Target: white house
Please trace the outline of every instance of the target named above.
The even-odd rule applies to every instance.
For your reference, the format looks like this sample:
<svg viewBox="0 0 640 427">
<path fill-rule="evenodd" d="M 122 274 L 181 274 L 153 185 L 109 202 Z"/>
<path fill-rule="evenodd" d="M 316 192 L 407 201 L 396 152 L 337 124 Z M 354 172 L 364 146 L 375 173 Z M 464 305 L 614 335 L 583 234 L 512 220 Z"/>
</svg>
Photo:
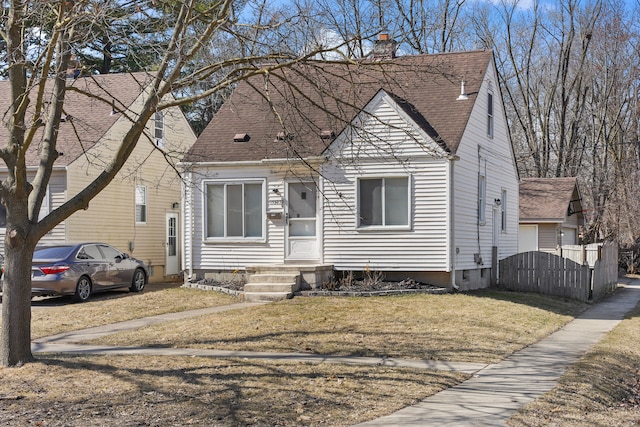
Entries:
<svg viewBox="0 0 640 427">
<path fill-rule="evenodd" d="M 254 273 L 262 266 L 271 266 L 272 271 L 316 269 L 343 272 L 379 271 L 390 279 L 412 278 L 432 284 L 465 290 L 489 286 L 492 264 L 518 251 L 518 178 L 492 52 L 482 51 L 396 57 L 388 44 L 393 40 L 380 40 L 374 57 L 353 63 L 311 62 L 262 75 L 240 83 L 185 157 L 183 164 L 189 184 L 184 189 L 185 246 L 183 251 L 186 273 L 191 281 L 231 272 Z M 316 279 L 306 280 L 312 288 L 327 277 Z"/>
</svg>

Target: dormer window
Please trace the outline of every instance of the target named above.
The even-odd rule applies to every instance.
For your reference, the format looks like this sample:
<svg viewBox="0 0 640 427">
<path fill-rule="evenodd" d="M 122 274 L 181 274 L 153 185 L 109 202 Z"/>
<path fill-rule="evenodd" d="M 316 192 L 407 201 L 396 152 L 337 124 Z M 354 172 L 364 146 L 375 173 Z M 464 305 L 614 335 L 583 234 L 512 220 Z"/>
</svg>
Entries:
<svg viewBox="0 0 640 427">
<path fill-rule="evenodd" d="M 158 111 L 154 116 L 154 144 L 159 148 L 164 148 L 164 117 L 163 113 Z"/>
</svg>

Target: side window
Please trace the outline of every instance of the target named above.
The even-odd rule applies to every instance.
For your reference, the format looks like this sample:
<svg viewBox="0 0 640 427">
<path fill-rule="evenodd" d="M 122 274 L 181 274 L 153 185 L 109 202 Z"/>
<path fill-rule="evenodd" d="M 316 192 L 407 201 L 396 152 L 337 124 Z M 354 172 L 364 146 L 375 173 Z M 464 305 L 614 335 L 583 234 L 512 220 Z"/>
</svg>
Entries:
<svg viewBox="0 0 640 427">
<path fill-rule="evenodd" d="M 485 223 L 485 216 L 486 194 L 486 179 L 484 175 L 479 175 L 478 184 L 478 219 L 479 223 Z"/>
<path fill-rule="evenodd" d="M 77 256 L 77 258 L 82 259 L 94 259 L 98 260 L 103 258 L 102 255 L 98 249 L 96 245 L 85 245 L 79 252 Z"/>
<path fill-rule="evenodd" d="M 116 258 L 117 256 L 121 256 L 122 255 L 119 251 L 114 248 L 110 246 L 104 245 L 100 245 L 99 248 L 103 255 L 105 260 L 112 260 Z"/>
<path fill-rule="evenodd" d="M 487 134 L 489 138 L 493 138 L 494 128 L 494 102 L 492 93 L 488 93 L 487 104 Z"/>
<path fill-rule="evenodd" d="M 409 177 L 390 177 L 388 178 L 360 179 L 358 182 L 358 226 L 362 227 L 375 226 L 405 226 L 409 225 Z"/>
<path fill-rule="evenodd" d="M 4 205 L 5 204 L 0 203 L 0 228 L 6 228 L 6 209 Z"/>
<path fill-rule="evenodd" d="M 147 219 L 147 188 L 144 186 L 136 186 L 135 191 L 135 219 L 136 223 L 146 223 Z"/>
<path fill-rule="evenodd" d="M 501 195 L 501 205 L 502 209 L 501 220 L 501 231 L 506 232 L 507 230 L 507 190 L 503 189 Z"/>
<path fill-rule="evenodd" d="M 162 112 L 156 112 L 154 116 L 154 142 L 157 147 L 162 148 L 164 147 L 164 116 Z"/>
</svg>

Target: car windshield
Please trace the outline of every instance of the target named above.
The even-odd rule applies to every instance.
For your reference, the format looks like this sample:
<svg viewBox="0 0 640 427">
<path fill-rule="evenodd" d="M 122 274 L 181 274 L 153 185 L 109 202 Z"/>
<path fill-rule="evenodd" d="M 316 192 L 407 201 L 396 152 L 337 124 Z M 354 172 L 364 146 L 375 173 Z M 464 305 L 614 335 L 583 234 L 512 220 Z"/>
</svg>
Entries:
<svg viewBox="0 0 640 427">
<path fill-rule="evenodd" d="M 34 260 L 57 259 L 63 259 L 68 257 L 75 248 L 75 246 L 58 246 L 54 247 L 46 247 L 36 248 L 33 258 Z"/>
</svg>

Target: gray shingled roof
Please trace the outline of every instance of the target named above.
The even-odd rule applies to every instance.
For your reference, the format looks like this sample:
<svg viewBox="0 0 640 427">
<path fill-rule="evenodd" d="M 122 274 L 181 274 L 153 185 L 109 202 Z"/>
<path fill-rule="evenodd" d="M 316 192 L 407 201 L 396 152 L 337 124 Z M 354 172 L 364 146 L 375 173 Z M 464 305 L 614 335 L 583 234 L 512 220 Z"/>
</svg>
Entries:
<svg viewBox="0 0 640 427">
<path fill-rule="evenodd" d="M 184 161 L 193 162 L 258 161 L 264 159 L 276 159 L 314 156 L 322 154 L 332 140 L 319 137 L 324 130 L 337 136 L 380 90 L 384 90 L 431 136 L 450 153 L 456 152 L 487 69 L 491 65 L 492 51 L 474 51 L 469 52 L 397 57 L 391 62 L 366 61 L 353 63 L 315 62 L 301 64 L 255 77 L 240 83 L 192 147 Z M 462 79 L 464 83 L 469 100 L 459 101 Z M 250 136 L 248 141 L 234 142 L 234 136 L 243 134 Z M 291 137 L 276 138 L 284 129 Z"/>
<path fill-rule="evenodd" d="M 519 213 L 521 222 L 532 221 L 542 221 L 563 222 L 567 215 L 569 204 L 572 200 L 573 193 L 577 182 L 575 177 L 568 177 L 566 178 L 526 178 L 521 181 L 519 189 Z"/>
<path fill-rule="evenodd" d="M 68 165 L 82 155 L 83 151 L 93 146 L 102 137 L 121 115 L 112 113 L 112 106 L 97 99 L 69 90 L 66 94 L 64 109 L 66 116 L 72 118 L 60 124 L 57 148 L 63 155 L 56 160 L 56 165 Z M 129 107 L 134 100 L 139 96 L 145 86 L 150 82 L 151 76 L 145 73 L 135 73 L 131 74 L 109 74 L 85 77 L 69 81 L 69 85 L 89 92 L 93 95 L 109 100 L 115 100 L 115 105 L 122 109 Z M 0 119 L 3 123 L 0 127 L 0 140 L 3 145 L 7 141 L 8 133 L 7 129 L 10 87 L 8 81 L 0 81 Z M 39 132 L 32 146 L 27 154 L 27 166 L 35 166 L 39 163 L 37 151 L 42 138 L 42 132 Z"/>
</svg>

